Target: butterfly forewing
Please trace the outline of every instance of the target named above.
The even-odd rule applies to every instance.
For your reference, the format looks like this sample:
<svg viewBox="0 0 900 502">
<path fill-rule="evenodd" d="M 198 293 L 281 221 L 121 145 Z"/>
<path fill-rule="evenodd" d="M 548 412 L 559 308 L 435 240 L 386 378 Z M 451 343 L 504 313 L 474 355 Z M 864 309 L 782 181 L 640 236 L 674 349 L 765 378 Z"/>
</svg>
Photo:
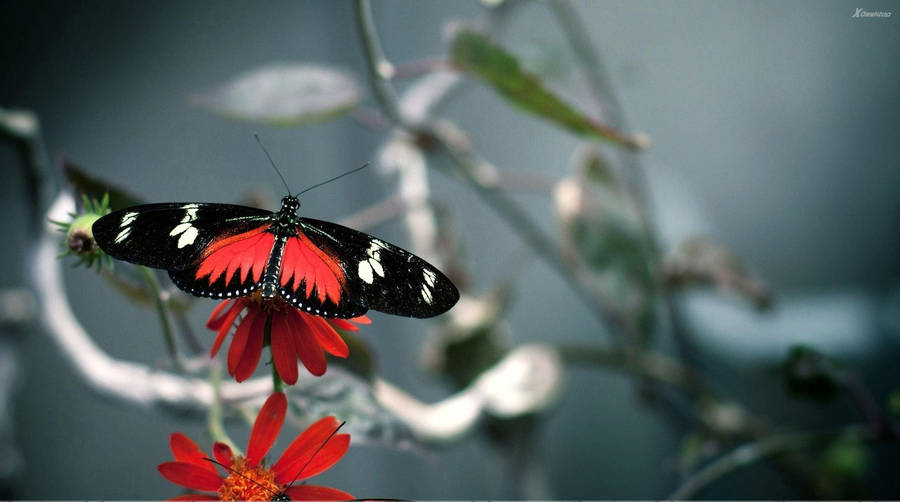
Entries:
<svg viewBox="0 0 900 502">
<path fill-rule="evenodd" d="M 100 218 L 93 224 L 93 233 L 97 243 L 108 254 L 115 258 L 141 265 L 169 270 L 180 270 L 193 266 L 200 256 L 215 239 L 244 232 L 270 221 L 273 213 L 264 210 L 237 205 L 194 203 L 162 203 L 136 206 L 113 212 Z"/>
<path fill-rule="evenodd" d="M 334 223 L 308 218 L 299 218 L 301 231 L 310 241 L 321 249 L 330 249 L 339 263 L 347 282 L 351 284 L 352 301 L 362 307 L 396 315 L 422 318 L 435 316 L 448 310 L 459 300 L 459 292 L 449 279 L 437 269 L 422 259 L 398 247 L 369 235 Z"/>
<path fill-rule="evenodd" d="M 101 248 L 113 257 L 141 265 L 166 269 L 177 287 L 195 296 L 225 298 L 249 295 L 259 290 L 264 298 L 279 296 L 299 309 L 324 317 L 353 318 L 371 309 L 391 314 L 413 317 L 431 317 L 444 312 L 456 303 L 460 295 L 452 282 L 433 266 L 405 250 L 366 234 L 326 221 L 297 217 L 295 212 L 299 204 L 296 198 L 286 196 L 278 213 L 236 205 L 191 203 L 152 204 L 127 208 L 102 217 L 93 226 L 94 237 Z"/>
</svg>

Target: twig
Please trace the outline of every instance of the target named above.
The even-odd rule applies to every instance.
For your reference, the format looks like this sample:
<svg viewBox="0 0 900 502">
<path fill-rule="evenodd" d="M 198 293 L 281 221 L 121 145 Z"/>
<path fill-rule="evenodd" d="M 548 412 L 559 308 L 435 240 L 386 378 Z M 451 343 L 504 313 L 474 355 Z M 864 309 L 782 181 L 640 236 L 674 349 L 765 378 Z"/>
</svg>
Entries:
<svg viewBox="0 0 900 502">
<path fill-rule="evenodd" d="M 779 454 L 811 447 L 837 437 L 850 436 L 863 440 L 870 440 L 874 438 L 866 427 L 854 424 L 835 431 L 819 432 L 804 432 L 788 434 L 777 434 L 738 447 L 713 461 L 695 473 L 684 482 L 667 499 L 672 500 L 685 500 L 693 498 L 709 485 L 720 478 L 734 471 Z"/>
</svg>

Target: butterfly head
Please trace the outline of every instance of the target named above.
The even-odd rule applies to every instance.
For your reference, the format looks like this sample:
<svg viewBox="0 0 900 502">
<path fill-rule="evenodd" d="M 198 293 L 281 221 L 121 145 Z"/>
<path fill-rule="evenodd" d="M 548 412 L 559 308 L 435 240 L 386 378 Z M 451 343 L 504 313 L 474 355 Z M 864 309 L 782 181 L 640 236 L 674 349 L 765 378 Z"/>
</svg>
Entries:
<svg viewBox="0 0 900 502">
<path fill-rule="evenodd" d="M 282 198 L 281 204 L 281 208 L 280 212 L 289 214 L 293 216 L 301 205 L 299 199 L 294 196 L 289 195 Z"/>
</svg>

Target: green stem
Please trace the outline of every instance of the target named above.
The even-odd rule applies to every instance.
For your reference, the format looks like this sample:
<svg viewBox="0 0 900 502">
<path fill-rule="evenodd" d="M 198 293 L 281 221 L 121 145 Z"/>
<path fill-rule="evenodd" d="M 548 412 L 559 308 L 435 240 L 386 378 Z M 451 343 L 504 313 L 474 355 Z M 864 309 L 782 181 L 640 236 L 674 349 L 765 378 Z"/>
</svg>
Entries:
<svg viewBox="0 0 900 502">
<path fill-rule="evenodd" d="M 270 362 L 272 371 L 273 387 L 273 392 L 282 392 L 284 387 L 284 383 L 279 374 L 277 368 L 274 363 L 274 353 Z M 272 319 L 270 315 L 267 319 L 264 330 L 264 342 L 270 346 L 270 353 L 272 352 L 271 347 L 271 333 Z"/>
<path fill-rule="evenodd" d="M 819 431 L 781 434 L 776 434 L 738 447 L 715 460 L 696 472 L 683 483 L 667 499 L 672 500 L 684 500 L 693 498 L 709 485 L 720 478 L 734 471 L 773 456 L 780 454 L 809 448 L 844 435 L 853 436 L 861 440 L 870 440 L 874 438 L 865 426 L 853 425 L 836 430 L 823 432 Z"/>
<path fill-rule="evenodd" d="M 153 297 L 157 313 L 159 317 L 164 336 L 166 347 L 174 367 L 180 371 L 183 369 L 179 356 L 169 315 L 157 280 L 154 274 L 147 268 L 143 266 L 137 266 L 140 272 L 142 277 L 151 290 Z"/>
<path fill-rule="evenodd" d="M 212 364 L 209 375 L 209 381 L 213 388 L 214 394 L 213 402 L 207 414 L 207 429 L 213 441 L 220 442 L 228 445 L 235 454 L 240 454 L 240 450 L 227 434 L 224 427 L 224 412 L 222 404 L 220 389 L 221 387 L 221 375 L 222 371 L 220 363 L 217 361 Z"/>
</svg>

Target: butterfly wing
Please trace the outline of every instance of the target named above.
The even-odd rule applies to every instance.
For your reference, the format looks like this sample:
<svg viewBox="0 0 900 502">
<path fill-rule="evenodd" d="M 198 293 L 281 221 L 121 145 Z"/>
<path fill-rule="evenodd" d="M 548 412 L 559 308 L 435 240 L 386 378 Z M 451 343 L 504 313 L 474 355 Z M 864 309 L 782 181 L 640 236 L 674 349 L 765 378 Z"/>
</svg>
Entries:
<svg viewBox="0 0 900 502">
<path fill-rule="evenodd" d="M 98 245 L 112 257 L 140 265 L 169 270 L 181 270 L 193 266 L 214 241 L 238 235 L 270 223 L 273 212 L 239 205 L 195 203 L 161 203 L 135 206 L 113 212 L 98 219 L 93 225 L 93 234 Z"/>
<path fill-rule="evenodd" d="M 297 237 L 298 243 L 320 249 L 332 261 L 326 265 L 336 279 L 328 284 L 320 278 L 329 274 L 303 272 L 309 270 L 300 259 L 285 253 L 282 269 L 282 278 L 290 270 L 295 270 L 295 277 L 286 293 L 303 296 L 303 301 L 320 301 L 324 289 L 326 300 L 332 301 L 328 291 L 334 291 L 337 307 L 350 308 L 343 303 L 396 315 L 421 318 L 431 317 L 447 311 L 459 300 L 459 292 L 446 276 L 427 262 L 405 250 L 369 235 L 334 223 L 300 217 Z M 340 297 L 335 283 L 340 286 Z"/>
</svg>

